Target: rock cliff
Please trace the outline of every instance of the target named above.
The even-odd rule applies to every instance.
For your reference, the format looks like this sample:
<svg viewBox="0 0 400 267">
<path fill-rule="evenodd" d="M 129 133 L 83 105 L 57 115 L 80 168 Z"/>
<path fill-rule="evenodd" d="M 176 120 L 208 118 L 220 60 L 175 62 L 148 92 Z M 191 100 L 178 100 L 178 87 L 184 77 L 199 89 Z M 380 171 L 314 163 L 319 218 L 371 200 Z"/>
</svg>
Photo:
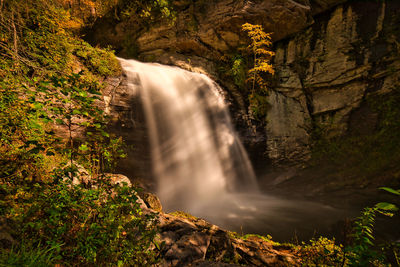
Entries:
<svg viewBox="0 0 400 267">
<path fill-rule="evenodd" d="M 369 96 L 387 93 L 399 84 L 400 71 L 399 48 L 400 32 L 398 11 L 400 7 L 400 3 L 395 1 L 380 2 L 356 2 L 340 5 L 330 11 L 315 17 L 316 23 L 299 33 L 286 40 L 278 42 L 276 48 L 275 66 L 277 70 L 276 83 L 269 97 L 271 109 L 268 114 L 267 135 L 267 150 L 270 157 L 276 160 L 306 160 L 309 149 L 310 135 L 316 127 L 323 127 L 327 130 L 325 134 L 331 137 L 346 134 L 348 130 L 368 121 L 370 125 L 363 126 L 373 129 L 376 115 L 370 110 L 360 110 L 364 100 Z M 364 121 L 352 119 L 360 112 L 364 113 Z"/>
<path fill-rule="evenodd" d="M 181 0 L 173 2 L 178 15 L 174 24 L 159 20 L 147 29 L 140 29 L 126 21 L 118 21 L 110 18 L 98 20 L 88 38 L 94 43 L 103 45 L 108 44 L 115 46 L 120 55 L 126 57 L 136 57 L 145 61 L 157 61 L 161 63 L 176 65 L 190 70 L 206 73 L 219 82 L 226 91 L 226 97 L 240 132 L 249 147 L 261 152 L 257 157 L 266 152 L 262 164 L 267 164 L 268 159 L 279 165 L 300 165 L 309 159 L 312 136 L 316 129 L 325 128 L 324 134 L 328 136 L 345 135 L 350 129 L 359 127 L 374 128 L 377 118 L 373 111 L 365 109 L 363 103 L 368 96 L 387 93 L 400 84 L 400 18 L 399 14 L 400 2 L 394 1 L 287 0 L 251 1 L 238 0 L 198 1 Z M 263 25 L 266 32 L 273 32 L 274 48 L 276 55 L 274 63 L 276 71 L 268 98 L 270 106 L 265 125 L 250 120 L 246 108 L 246 97 L 232 81 L 222 78 L 218 70 L 221 58 L 227 54 L 232 53 L 245 42 L 246 38 L 239 28 L 246 22 Z"/>
</svg>

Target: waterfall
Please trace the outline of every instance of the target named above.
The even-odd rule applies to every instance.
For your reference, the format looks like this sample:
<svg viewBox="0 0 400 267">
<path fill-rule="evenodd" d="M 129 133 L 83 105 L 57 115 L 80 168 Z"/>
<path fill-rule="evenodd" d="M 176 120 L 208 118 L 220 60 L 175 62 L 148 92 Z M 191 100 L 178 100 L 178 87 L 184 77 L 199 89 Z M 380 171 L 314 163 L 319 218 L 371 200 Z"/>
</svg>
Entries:
<svg viewBox="0 0 400 267">
<path fill-rule="evenodd" d="M 257 185 L 253 169 L 243 146 L 235 132 L 219 86 L 205 75 L 186 71 L 180 68 L 151 63 L 144 63 L 133 60 L 120 59 L 121 64 L 127 75 L 129 85 L 138 89 L 143 103 L 148 129 L 152 158 L 153 171 L 157 181 L 157 193 L 163 205 L 166 210 L 184 210 L 190 212 L 207 202 L 217 200 L 234 191 L 257 191 Z"/>
<path fill-rule="evenodd" d="M 307 240 L 316 234 L 315 229 L 329 229 L 332 221 L 345 217 L 342 212 L 331 207 L 299 199 L 293 200 L 259 193 L 254 173 L 244 148 L 235 132 L 219 86 L 205 75 L 190 72 L 171 66 L 120 59 L 121 64 L 126 73 L 129 87 L 140 94 L 147 123 L 151 152 L 153 173 L 157 181 L 157 194 L 161 200 L 164 210 L 168 212 L 178 210 L 185 211 L 230 230 L 246 233 L 270 234 L 279 240 L 289 240 L 294 235 Z"/>
</svg>

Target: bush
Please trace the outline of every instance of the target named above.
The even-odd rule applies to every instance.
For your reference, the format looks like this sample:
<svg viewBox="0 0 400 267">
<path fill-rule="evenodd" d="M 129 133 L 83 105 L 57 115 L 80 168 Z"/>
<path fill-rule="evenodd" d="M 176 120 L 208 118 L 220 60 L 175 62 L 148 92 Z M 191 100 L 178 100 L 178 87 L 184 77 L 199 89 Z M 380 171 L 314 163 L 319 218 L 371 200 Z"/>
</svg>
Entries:
<svg viewBox="0 0 400 267">
<path fill-rule="evenodd" d="M 310 244 L 307 245 L 303 243 L 303 246 L 301 247 L 299 252 L 301 256 L 303 266 L 345 266 L 346 259 L 342 245 L 335 244 L 335 240 L 331 240 L 325 237 L 321 237 L 316 240 L 314 239 L 310 240 Z"/>
<path fill-rule="evenodd" d="M 16 188 L 9 187 L 7 192 L 16 194 L 9 196 L 5 203 L 6 213 L 14 221 L 16 230 L 13 234 L 23 240 L 30 242 L 39 249 L 44 250 L 48 247 L 57 248 L 57 254 L 63 262 L 74 264 L 92 264 L 139 265 L 144 266 L 154 264 L 156 260 L 156 255 L 151 249 L 156 232 L 156 215 L 151 213 L 144 214 L 137 202 L 137 194 L 135 190 L 127 186 L 112 185 L 106 178 L 99 178 L 92 186 L 74 185 L 63 177 L 70 170 L 58 170 L 53 183 L 36 183 L 32 187 Z M 24 247 L 19 247 L 20 252 Z"/>
</svg>

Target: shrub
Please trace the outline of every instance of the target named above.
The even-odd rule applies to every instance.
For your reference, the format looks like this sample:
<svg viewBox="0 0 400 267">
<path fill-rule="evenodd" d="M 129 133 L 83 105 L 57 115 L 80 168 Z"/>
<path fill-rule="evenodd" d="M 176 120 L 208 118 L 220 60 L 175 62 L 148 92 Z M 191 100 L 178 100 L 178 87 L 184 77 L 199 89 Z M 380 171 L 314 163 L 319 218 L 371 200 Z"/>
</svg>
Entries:
<svg viewBox="0 0 400 267">
<path fill-rule="evenodd" d="M 144 266 L 154 264 L 156 260 L 156 255 L 151 249 L 156 232 L 156 215 L 151 213 L 143 213 L 137 200 L 137 192 L 132 188 L 127 186 L 113 185 L 104 177 L 94 181 L 92 186 L 74 185 L 64 177 L 69 170 L 60 170 L 54 176 L 54 181 L 50 183 L 35 184 L 31 187 L 21 188 L 8 188 L 9 193 L 16 192 L 14 196 L 10 195 L 7 201 L 8 215 L 15 223 L 14 234 L 22 240 L 27 240 L 39 249 L 46 250 L 46 247 L 56 248 L 62 262 L 73 264 L 93 264 L 138 265 Z"/>
</svg>

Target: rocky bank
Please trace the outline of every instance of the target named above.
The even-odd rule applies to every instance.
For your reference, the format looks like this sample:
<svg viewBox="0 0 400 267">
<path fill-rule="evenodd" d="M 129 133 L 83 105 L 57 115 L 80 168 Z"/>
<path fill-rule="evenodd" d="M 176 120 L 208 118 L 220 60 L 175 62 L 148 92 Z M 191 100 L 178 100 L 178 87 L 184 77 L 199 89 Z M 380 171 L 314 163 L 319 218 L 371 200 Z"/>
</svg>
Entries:
<svg viewBox="0 0 400 267">
<path fill-rule="evenodd" d="M 163 212 L 161 203 L 156 195 L 141 191 L 138 200 L 144 213 L 156 213 L 158 220 L 158 233 L 156 242 L 158 245 L 151 248 L 157 251 L 161 261 L 158 266 L 257 266 L 296 266 L 300 265 L 300 257 L 298 252 L 298 248 L 292 245 L 283 245 L 275 242 L 267 238 L 256 235 L 249 235 L 241 236 L 236 233 L 225 230 L 202 219 L 180 211 L 167 214 Z M 128 177 L 120 174 L 107 174 L 113 183 L 126 183 L 130 185 Z M 0 242 L 2 237 L 0 227 Z"/>
</svg>

